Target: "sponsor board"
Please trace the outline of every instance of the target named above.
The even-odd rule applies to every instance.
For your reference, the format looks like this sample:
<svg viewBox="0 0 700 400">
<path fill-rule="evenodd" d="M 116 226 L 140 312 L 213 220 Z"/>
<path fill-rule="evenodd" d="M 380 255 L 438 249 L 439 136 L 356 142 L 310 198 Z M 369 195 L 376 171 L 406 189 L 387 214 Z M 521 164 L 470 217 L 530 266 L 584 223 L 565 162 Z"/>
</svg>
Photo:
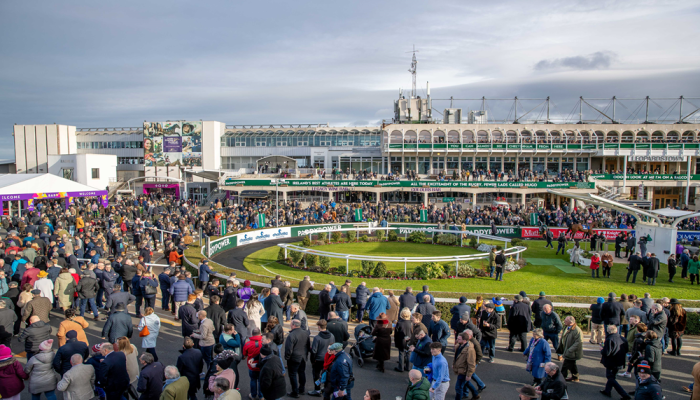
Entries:
<svg viewBox="0 0 700 400">
<path fill-rule="evenodd" d="M 634 232 L 633 230 L 615 229 L 593 229 L 598 234 L 603 234 L 608 241 L 614 241 L 618 234 L 622 232 Z M 543 239 L 540 233 L 538 227 L 521 227 L 521 238 Z M 566 233 L 568 228 L 548 228 L 552 231 L 555 241 L 561 233 Z M 582 232 L 578 232 L 574 237 L 574 239 L 583 239 L 584 235 Z"/>
<path fill-rule="evenodd" d="M 351 224 L 333 224 L 331 225 L 315 226 L 311 226 L 295 228 L 291 228 L 291 236 L 296 237 L 305 236 L 313 234 L 328 232 L 338 231 L 342 229 L 352 228 L 354 226 Z"/>
<path fill-rule="evenodd" d="M 243 245 L 261 242 L 269 240 L 287 238 L 291 237 L 291 228 L 287 227 L 278 228 L 266 229 L 237 234 L 238 240 L 238 245 Z"/>
<path fill-rule="evenodd" d="M 685 240 L 692 241 L 696 239 L 700 239 L 700 231 L 678 231 L 677 234 L 677 241 Z"/>
<path fill-rule="evenodd" d="M 215 242 L 210 242 L 208 252 L 209 257 L 210 257 L 219 252 L 227 250 L 237 246 L 237 235 L 233 235 L 214 241 Z"/>
<path fill-rule="evenodd" d="M 409 234 L 415 231 L 422 231 L 427 233 L 431 233 L 437 229 L 437 225 L 421 225 L 417 224 L 413 225 L 405 224 L 391 224 L 390 227 L 397 229 L 397 233 L 402 234 Z M 495 235 L 507 238 L 521 238 L 520 227 L 504 226 L 497 226 L 496 228 L 497 234 Z M 491 235 L 491 226 L 467 226 L 466 231 L 478 234 Z M 457 231 L 461 230 L 461 226 L 456 225 L 452 225 L 444 228 L 443 230 L 453 230 Z"/>
</svg>

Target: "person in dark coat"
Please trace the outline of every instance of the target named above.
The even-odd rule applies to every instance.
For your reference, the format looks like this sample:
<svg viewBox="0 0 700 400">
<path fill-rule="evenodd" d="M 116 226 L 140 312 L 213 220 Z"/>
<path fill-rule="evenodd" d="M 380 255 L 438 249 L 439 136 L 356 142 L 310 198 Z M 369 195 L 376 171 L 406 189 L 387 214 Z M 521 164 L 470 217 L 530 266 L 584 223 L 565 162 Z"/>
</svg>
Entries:
<svg viewBox="0 0 700 400">
<path fill-rule="evenodd" d="M 482 334 L 478 327 L 473 323 L 471 318 L 469 314 L 462 314 L 457 324 L 455 331 L 455 336 L 463 332 L 468 329 L 472 331 L 473 336 L 477 342 L 481 342 Z"/>
<path fill-rule="evenodd" d="M 121 285 L 113 285 L 113 291 L 109 292 L 110 293 L 105 306 L 108 309 L 110 314 L 116 312 L 116 307 L 118 304 L 122 304 L 126 307 L 127 306 L 135 301 L 135 296 L 127 292 L 121 292 Z"/>
<path fill-rule="evenodd" d="M 540 400 L 560 400 L 565 396 L 567 387 L 566 382 L 560 371 L 560 369 L 558 365 L 552 362 L 545 363 L 545 376 L 543 381 L 536 389 L 536 393 L 540 396 Z"/>
<path fill-rule="evenodd" d="M 398 366 L 394 369 L 399 372 L 408 371 L 409 367 L 408 340 L 412 337 L 413 326 L 411 322 L 411 312 L 402 308 L 400 312 L 398 321 L 395 328 L 394 339 L 394 343 L 398 351 Z"/>
<path fill-rule="evenodd" d="M 261 359 L 258 363 L 258 367 L 260 368 L 259 377 L 260 392 L 265 400 L 275 400 L 280 399 L 286 395 L 286 383 L 284 377 L 284 370 L 282 362 L 278 356 L 274 354 L 270 346 L 263 346 L 260 352 Z"/>
<path fill-rule="evenodd" d="M 90 305 L 94 318 L 98 319 L 99 316 L 97 306 L 95 300 L 99 289 L 99 285 L 96 279 L 91 277 L 89 271 L 84 271 L 80 280 L 76 288 L 80 302 L 80 316 L 83 317 L 87 305 Z"/>
<path fill-rule="evenodd" d="M 51 326 L 48 324 L 40 320 L 39 316 L 33 316 L 29 318 L 29 325 L 22 332 L 18 339 L 19 342 L 25 342 L 25 351 L 27 355 L 27 359 L 29 359 L 35 354 L 39 352 L 39 347 L 42 342 L 49 339 L 51 334 Z"/>
<path fill-rule="evenodd" d="M 603 321 L 604 326 L 607 333 L 607 327 L 611 325 L 619 326 L 621 322 L 621 316 L 624 316 L 625 312 L 623 304 L 619 301 L 615 301 L 616 294 L 613 292 L 609 293 L 607 301 L 601 306 L 601 318 Z"/>
<path fill-rule="evenodd" d="M 249 320 L 247 314 L 244 309 L 245 303 L 242 299 L 238 299 L 237 307 L 229 312 L 227 318 L 227 322 L 234 325 L 235 330 L 240 336 L 242 342 L 245 342 L 248 337 L 248 327 L 251 322 Z"/>
<path fill-rule="evenodd" d="M 635 252 L 636 240 L 634 236 L 630 233 L 628 233 L 628 236 L 626 240 L 626 251 L 625 258 L 629 257 L 630 254 L 634 254 Z"/>
<path fill-rule="evenodd" d="M 291 330 L 288 334 L 284 346 L 284 357 L 287 362 L 290 383 L 292 389 L 288 396 L 294 398 L 299 397 L 299 395 L 304 393 L 304 389 L 306 382 L 305 367 L 306 369 L 306 359 L 308 356 L 310 348 L 310 337 L 308 332 L 301 329 L 301 322 L 298 320 L 291 320 Z"/>
<path fill-rule="evenodd" d="M 625 366 L 626 360 L 626 355 L 628 351 L 628 342 L 618 334 L 617 326 L 609 325 L 607 329 L 603 348 L 601 350 L 601 362 L 606 370 L 606 376 L 607 382 L 605 388 L 599 391 L 610 398 L 613 387 L 622 398 L 630 398 L 627 393 L 616 380 L 617 373 Z"/>
<path fill-rule="evenodd" d="M 182 325 L 182 336 L 187 337 L 191 335 L 199 326 L 199 320 L 197 314 L 197 312 L 194 307 L 193 304 L 196 299 L 196 295 L 190 293 L 187 303 L 179 307 L 178 312 L 178 317 L 181 321 Z"/>
<path fill-rule="evenodd" d="M 542 320 L 540 314 L 543 310 L 544 305 L 548 304 L 552 307 L 552 302 L 548 299 L 547 299 L 544 291 L 539 293 L 539 298 L 532 303 L 531 310 L 535 317 L 534 322 L 534 328 L 540 328 Z"/>
<path fill-rule="evenodd" d="M 313 339 L 310 351 L 310 357 L 309 359 L 312 365 L 312 376 L 314 384 L 314 390 L 309 392 L 308 395 L 313 396 L 321 396 L 321 386 L 318 382 L 322 372 L 323 372 L 324 362 L 328 347 L 334 343 L 335 343 L 334 336 L 326 330 L 327 324 L 327 320 L 319 320 L 316 324 L 318 328 L 318 334 Z"/>
<path fill-rule="evenodd" d="M 412 311 L 416 304 L 416 298 L 412 291 L 412 287 L 407 287 L 405 292 L 399 298 L 399 311 L 403 309 L 403 308 L 407 308 Z"/>
<path fill-rule="evenodd" d="M 279 322 L 283 321 L 283 312 L 284 304 L 279 296 L 279 288 L 273 287 L 270 292 L 269 296 L 265 298 L 263 304 L 265 312 L 268 318 L 272 316 L 276 316 Z"/>
<path fill-rule="evenodd" d="M 169 311 L 170 295 L 169 291 L 170 287 L 170 268 L 165 268 L 163 272 L 158 275 L 158 280 L 161 291 L 162 297 L 162 301 L 161 306 L 163 311 Z"/>
<path fill-rule="evenodd" d="M 238 300 L 238 296 L 237 292 L 238 288 L 234 286 L 233 281 L 226 281 L 226 286 L 223 293 L 222 298 L 221 305 L 223 309 L 227 312 L 231 310 L 236 308 L 236 305 Z"/>
<path fill-rule="evenodd" d="M 384 363 L 386 360 L 390 360 L 391 348 L 391 337 L 393 329 L 390 322 L 389 322 L 385 313 L 381 313 L 378 318 L 374 328 L 372 331 L 371 335 L 375 337 L 375 347 L 372 358 L 378 361 L 377 368 L 380 372 L 384 373 Z"/>
<path fill-rule="evenodd" d="M 347 291 L 348 290 L 346 286 L 342 286 L 336 294 L 333 299 L 333 303 L 335 304 L 337 314 L 340 315 L 343 320 L 348 321 L 349 317 L 350 310 L 352 307 L 352 301 Z"/>
<path fill-rule="evenodd" d="M 145 352 L 138 358 L 142 368 L 140 372 L 137 386 L 137 390 L 141 395 L 138 400 L 159 400 L 163 389 L 164 381 L 164 368 L 163 364 L 159 362 L 155 362 L 152 354 Z"/>
<path fill-rule="evenodd" d="M 144 310 L 148 307 L 155 309 L 155 305 L 158 283 L 156 280 L 154 275 L 149 272 L 145 272 L 141 278 L 139 283 L 140 287 L 140 290 L 144 300 Z M 153 291 L 153 293 L 147 293 L 146 294 L 147 290 Z M 136 280 L 136 277 L 133 279 Z"/>
<path fill-rule="evenodd" d="M 461 317 L 464 314 L 470 315 L 471 311 L 471 307 L 467 303 L 467 298 L 463 296 L 459 298 L 459 303 L 451 308 L 450 312 L 452 316 L 450 322 L 450 328 L 456 331 L 458 325 Z"/>
<path fill-rule="evenodd" d="M 362 282 L 356 289 L 356 294 L 357 316 L 357 322 L 361 323 L 364 316 L 366 304 L 370 295 L 370 290 L 366 287 L 366 283 Z"/>
<path fill-rule="evenodd" d="M 332 334 L 334 338 L 334 343 L 341 343 L 344 349 L 347 344 L 350 337 L 348 330 L 348 323 L 336 315 L 335 312 L 330 312 L 328 316 L 329 318 L 326 328 L 328 332 Z"/>
<path fill-rule="evenodd" d="M 176 365 L 180 373 L 180 375 L 187 378 L 190 384 L 188 394 L 188 398 L 191 400 L 197 400 L 197 391 L 201 388 L 200 375 L 203 369 L 204 363 L 202 353 L 200 350 L 194 348 L 194 342 L 189 336 L 184 339 L 182 354 L 178 357 Z"/>
<path fill-rule="evenodd" d="M 647 277 L 647 281 L 648 285 L 655 285 L 658 275 L 660 267 L 660 262 L 655 253 L 652 253 L 650 258 L 648 260 L 647 267 L 645 271 L 645 276 Z"/>
<path fill-rule="evenodd" d="M 632 276 L 632 283 L 636 283 L 636 277 L 643 264 L 643 260 L 639 252 L 635 252 L 632 256 L 629 257 L 628 262 L 626 282 L 630 282 L 629 281 L 630 276 Z"/>
<path fill-rule="evenodd" d="M 52 362 L 53 369 L 62 376 L 72 367 L 70 359 L 74 354 L 78 354 L 82 356 L 83 360 L 87 360 L 89 356 L 89 350 L 87 344 L 77 340 L 77 333 L 75 330 L 71 330 L 66 333 L 66 343 L 62 346 L 60 346 Z"/>
<path fill-rule="evenodd" d="M 323 290 L 319 294 L 319 306 L 318 310 L 320 319 L 328 319 L 328 314 L 331 310 L 331 305 L 333 301 L 330 295 L 332 289 L 331 285 L 326 285 Z"/>
<path fill-rule="evenodd" d="M 494 304 L 490 302 L 484 305 L 484 307 L 479 318 L 479 329 L 482 334 L 481 347 L 485 356 L 487 350 L 489 350 L 487 362 L 492 363 L 494 360 L 496 352 L 495 343 L 497 336 L 497 331 L 501 326 L 501 316 L 496 313 Z"/>
<path fill-rule="evenodd" d="M 99 369 L 99 374 L 96 378 L 103 386 L 107 400 L 120 400 L 130 386 L 129 377 L 126 366 L 126 357 L 125 353 L 118 351 L 114 351 L 112 343 L 103 343 L 100 350 L 104 358 Z"/>
<path fill-rule="evenodd" d="M 210 305 L 203 310 L 207 312 L 207 317 L 212 320 L 215 328 L 215 338 L 219 337 L 223 331 L 223 327 L 225 326 L 226 322 L 227 315 L 223 308 L 219 305 L 220 301 L 220 297 L 217 295 L 212 295 L 210 298 Z"/>
<path fill-rule="evenodd" d="M 638 378 L 639 382 L 635 391 L 635 395 L 634 399 L 645 400 L 647 399 L 652 400 L 661 400 L 665 398 L 662 394 L 662 389 L 656 378 L 652 374 L 650 366 L 643 360 L 637 367 L 638 373 Z"/>
<path fill-rule="evenodd" d="M 327 381 L 324 391 L 324 399 L 330 399 L 334 393 L 338 392 L 337 399 L 341 400 L 345 398 L 351 399 L 351 390 L 354 386 L 352 366 L 352 360 L 348 354 L 342 350 L 342 345 L 339 343 L 335 343 L 328 348 L 328 355 L 336 356 L 327 374 Z"/>
<path fill-rule="evenodd" d="M 509 337 L 509 345 L 506 351 L 513 352 L 516 340 L 520 340 L 521 347 L 519 351 L 524 351 L 526 346 L 526 340 L 527 332 L 532 330 L 531 314 L 532 314 L 530 307 L 522 301 L 522 296 L 516 295 L 514 298 L 514 302 L 509 311 L 507 326 L 510 332 Z"/>
<path fill-rule="evenodd" d="M 124 336 L 131 338 L 133 333 L 133 324 L 130 316 L 125 310 L 123 303 L 121 303 L 116 306 L 114 313 L 110 315 L 102 330 L 101 335 L 102 339 L 108 339 L 110 343 L 116 343 L 117 338 Z"/>
</svg>

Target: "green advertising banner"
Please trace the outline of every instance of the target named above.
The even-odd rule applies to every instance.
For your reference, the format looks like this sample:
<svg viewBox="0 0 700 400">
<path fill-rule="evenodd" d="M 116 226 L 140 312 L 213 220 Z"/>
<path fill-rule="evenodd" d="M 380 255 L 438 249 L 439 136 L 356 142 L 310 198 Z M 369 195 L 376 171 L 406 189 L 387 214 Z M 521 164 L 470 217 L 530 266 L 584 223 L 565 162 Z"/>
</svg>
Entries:
<svg viewBox="0 0 700 400">
<path fill-rule="evenodd" d="M 511 144 L 495 143 L 467 143 L 461 144 L 457 143 L 447 144 L 441 143 L 433 144 L 429 143 L 413 144 L 389 144 L 389 150 L 416 149 L 452 149 L 456 150 L 460 149 L 477 150 L 526 150 L 581 150 L 614 149 L 638 149 L 642 150 L 655 149 L 663 150 L 668 149 L 696 149 L 700 148 L 700 144 L 694 143 L 607 143 L 600 143 L 580 144 L 576 143 L 568 144 L 564 143 L 554 144 L 530 144 L 524 143 L 520 144 L 516 143 Z"/>
<path fill-rule="evenodd" d="M 291 227 L 291 236 L 294 237 L 306 236 L 312 234 L 316 234 L 324 232 L 329 232 L 338 231 L 344 229 L 352 228 L 355 225 L 349 224 L 331 224 L 327 225 L 312 225 L 296 227 Z"/>
<path fill-rule="evenodd" d="M 524 182 L 480 181 L 375 181 L 366 180 L 362 181 L 344 180 L 287 180 L 283 183 L 289 187 L 318 187 L 324 189 L 329 186 L 336 187 L 378 187 L 385 188 L 389 187 L 404 188 L 416 188 L 415 192 L 422 189 L 439 188 L 445 189 L 474 188 L 512 188 L 516 189 L 521 188 L 529 189 L 533 188 L 546 189 L 595 189 L 595 184 L 591 182 Z M 266 186 L 275 187 L 271 180 L 244 180 L 226 179 L 226 186 L 233 186 L 239 185 L 248 186 Z"/>
<path fill-rule="evenodd" d="M 444 203 L 450 202 L 454 202 L 456 201 L 455 197 L 443 197 L 442 200 Z"/>
<path fill-rule="evenodd" d="M 363 213 L 361 208 L 356 208 L 354 212 L 356 222 L 361 222 L 363 219 Z"/>
<path fill-rule="evenodd" d="M 266 218 L 265 214 L 261 213 L 259 213 L 257 217 L 258 219 L 258 228 L 265 228 L 266 226 Z"/>
<path fill-rule="evenodd" d="M 628 174 L 626 177 L 627 180 L 643 180 L 666 181 L 683 181 L 687 180 L 688 176 L 684 174 L 675 175 L 671 174 Z M 624 174 L 594 174 L 590 176 L 596 179 L 607 180 L 624 180 Z M 700 175 L 691 175 L 690 178 L 692 180 L 700 180 Z"/>
<path fill-rule="evenodd" d="M 420 222 L 422 223 L 426 223 L 427 221 L 427 210 L 425 209 L 421 209 L 420 212 Z"/>
<path fill-rule="evenodd" d="M 423 224 L 402 224 L 390 224 L 389 228 L 395 228 L 398 234 L 409 234 L 414 231 L 421 231 L 429 233 L 437 229 L 437 225 L 431 224 L 427 225 Z M 509 238 L 520 238 L 521 236 L 520 228 L 513 226 L 497 226 L 496 228 L 497 236 Z M 482 234 L 491 234 L 491 226 L 467 226 L 465 231 Z M 446 230 L 461 230 L 461 226 L 456 225 L 451 225 L 442 229 Z"/>
</svg>

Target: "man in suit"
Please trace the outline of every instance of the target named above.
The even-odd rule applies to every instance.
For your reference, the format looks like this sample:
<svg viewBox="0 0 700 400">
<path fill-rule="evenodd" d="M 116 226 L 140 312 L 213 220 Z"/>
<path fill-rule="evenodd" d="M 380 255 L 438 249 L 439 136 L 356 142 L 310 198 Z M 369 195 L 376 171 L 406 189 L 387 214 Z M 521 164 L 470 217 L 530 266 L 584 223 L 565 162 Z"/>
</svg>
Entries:
<svg viewBox="0 0 700 400">
<path fill-rule="evenodd" d="M 646 275 L 648 279 L 647 281 L 648 285 L 655 285 L 658 274 L 660 267 L 660 263 L 658 258 L 657 258 L 655 253 L 651 253 L 651 255 L 648 260 L 648 263 L 645 275 Z"/>
<path fill-rule="evenodd" d="M 116 307 L 114 313 L 110 315 L 102 330 L 101 337 L 107 339 L 112 343 L 115 343 L 119 337 L 125 336 L 131 338 L 133 331 L 133 324 L 129 315 L 125 310 L 125 307 L 123 303 L 119 303 Z"/>
<path fill-rule="evenodd" d="M 245 303 L 243 299 L 239 299 L 237 303 L 237 307 L 229 312 L 227 318 L 227 322 L 233 324 L 236 332 L 238 332 L 241 338 L 241 343 L 246 342 L 248 329 L 247 328 L 250 322 L 244 309 Z M 280 319 L 280 323 L 282 322 Z"/>
<path fill-rule="evenodd" d="M 628 236 L 626 240 L 626 251 L 625 258 L 629 257 L 630 254 L 634 254 L 635 252 L 636 240 L 634 236 L 630 233 L 628 233 Z"/>
<path fill-rule="evenodd" d="M 103 375 L 98 377 L 98 380 L 103 383 L 107 400 L 120 400 L 125 393 L 130 384 L 129 377 L 126 367 L 126 357 L 123 352 L 115 351 L 113 347 L 112 343 L 103 343 L 101 347 L 100 351 L 104 358 L 102 362 L 102 367 L 99 372 Z"/>
<path fill-rule="evenodd" d="M 189 385 L 188 396 L 190 400 L 197 400 L 197 391 L 201 388 L 200 375 L 204 366 L 203 356 L 201 351 L 194 348 L 194 343 L 191 337 L 185 337 L 183 347 L 182 354 L 178 357 L 176 365 L 182 376 L 187 378 Z"/>
<path fill-rule="evenodd" d="M 266 314 L 267 312 L 268 317 L 273 316 L 277 317 L 280 324 L 283 322 L 283 309 L 284 305 L 279 295 L 279 288 L 273 287 L 271 290 L 270 294 L 264 301 L 264 307 Z"/>
<path fill-rule="evenodd" d="M 219 305 L 220 301 L 220 297 L 217 295 L 212 295 L 210 298 L 210 305 L 203 310 L 207 312 L 207 316 L 213 321 L 215 329 L 215 338 L 217 338 L 221 335 L 223 327 L 226 323 L 226 313 L 223 308 Z"/>
</svg>

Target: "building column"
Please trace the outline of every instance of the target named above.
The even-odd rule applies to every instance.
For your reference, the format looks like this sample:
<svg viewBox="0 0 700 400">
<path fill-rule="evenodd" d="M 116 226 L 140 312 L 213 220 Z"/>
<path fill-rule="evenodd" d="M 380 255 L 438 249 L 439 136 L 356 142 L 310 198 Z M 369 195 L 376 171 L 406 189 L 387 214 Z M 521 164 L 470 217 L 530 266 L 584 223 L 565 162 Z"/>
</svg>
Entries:
<svg viewBox="0 0 700 400">
<path fill-rule="evenodd" d="M 334 192 L 330 191 L 328 193 L 328 200 L 329 202 L 333 200 L 333 193 Z"/>
<path fill-rule="evenodd" d="M 518 171 L 519 157 L 517 154 L 515 157 L 515 165 L 514 172 L 515 176 L 518 176 Z"/>
<path fill-rule="evenodd" d="M 423 203 L 426 208 L 429 206 L 428 201 L 428 192 L 424 192 L 423 195 Z"/>
<path fill-rule="evenodd" d="M 569 202 L 569 206 L 570 212 L 574 209 L 575 201 L 572 197 Z"/>
<path fill-rule="evenodd" d="M 620 157 L 616 157 L 616 170 L 620 170 Z M 622 157 L 627 157 L 625 156 L 624 156 Z"/>
<path fill-rule="evenodd" d="M 401 175 L 405 175 L 405 157 L 403 152 L 402 151 L 401 158 Z"/>
<path fill-rule="evenodd" d="M 604 155 L 602 158 L 602 168 L 601 168 L 604 173 L 606 172 L 606 158 Z M 590 162 L 589 160 L 589 168 L 591 167 Z"/>
<path fill-rule="evenodd" d="M 526 195 L 527 194 L 523 193 L 521 195 L 521 204 L 524 205 L 526 204 Z"/>
<path fill-rule="evenodd" d="M 432 153 L 429 158 L 429 163 L 428 174 L 436 173 L 435 172 L 433 169 L 433 158 Z M 431 139 L 432 141 L 432 136 Z"/>
<path fill-rule="evenodd" d="M 478 193 L 474 192 L 472 194 L 472 209 L 475 209 L 477 200 L 477 194 Z"/>
<path fill-rule="evenodd" d="M 286 203 L 287 199 L 287 193 L 288 192 L 284 191 L 282 193 L 282 198 L 285 203 Z"/>
<path fill-rule="evenodd" d="M 562 172 L 562 156 L 560 155 L 558 159 L 558 168 L 559 172 Z"/>
<path fill-rule="evenodd" d="M 561 205 L 561 196 L 557 195 L 556 198 L 556 205 L 558 209 Z"/>
</svg>

